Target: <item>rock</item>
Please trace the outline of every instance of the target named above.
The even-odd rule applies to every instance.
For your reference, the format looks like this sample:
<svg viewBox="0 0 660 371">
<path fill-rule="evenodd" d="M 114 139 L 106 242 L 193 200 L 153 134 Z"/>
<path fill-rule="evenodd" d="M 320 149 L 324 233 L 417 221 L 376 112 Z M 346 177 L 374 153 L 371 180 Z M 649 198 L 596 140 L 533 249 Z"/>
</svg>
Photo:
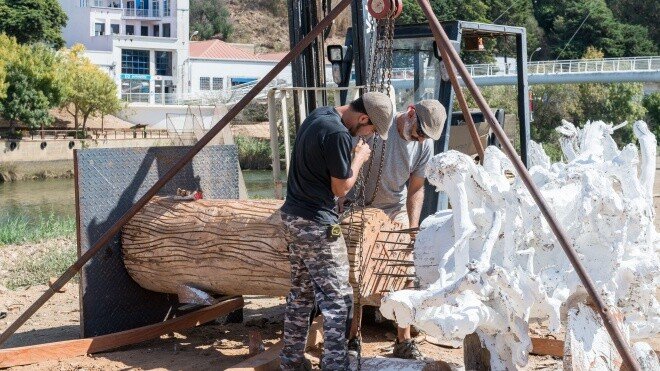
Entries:
<svg viewBox="0 0 660 371">
<path fill-rule="evenodd" d="M 269 322 L 268 319 L 261 317 L 262 318 L 257 318 L 251 319 L 245 322 L 245 326 L 250 327 L 254 327 L 265 328 Z"/>
</svg>

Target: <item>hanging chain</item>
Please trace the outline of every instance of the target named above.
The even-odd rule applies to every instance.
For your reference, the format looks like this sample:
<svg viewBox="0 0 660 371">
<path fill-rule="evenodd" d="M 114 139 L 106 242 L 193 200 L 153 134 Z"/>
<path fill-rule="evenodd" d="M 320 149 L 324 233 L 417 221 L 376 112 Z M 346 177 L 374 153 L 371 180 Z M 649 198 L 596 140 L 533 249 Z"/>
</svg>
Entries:
<svg viewBox="0 0 660 371">
<path fill-rule="evenodd" d="M 389 97 L 392 84 L 391 84 L 393 61 L 393 52 L 394 40 L 395 18 L 388 18 L 389 26 L 389 33 L 387 39 L 388 44 L 387 51 L 388 55 L 387 56 L 387 89 L 386 93 Z"/>
<path fill-rule="evenodd" d="M 390 33 L 391 23 L 389 19 L 385 19 L 383 20 L 379 20 L 381 27 L 382 36 L 379 40 L 381 44 L 380 64 L 381 74 L 379 82 L 380 82 L 380 86 L 379 91 L 384 93 L 386 88 L 385 83 L 387 70 L 387 61 L 386 59 L 389 55 L 389 50 L 390 44 L 388 40 Z"/>
<path fill-rule="evenodd" d="M 373 203 L 379 189 L 383 169 L 386 141 L 382 141 L 378 173 L 374 190 L 368 202 L 366 202 L 366 179 L 370 178 L 375 155 L 371 156 L 365 174 L 364 167 L 360 169 L 355 185 L 355 193 L 356 199 L 349 209 L 349 224 L 347 236 L 348 245 L 353 243 L 352 236 L 354 224 L 354 216 L 356 205 L 360 210 L 359 235 L 355 245 L 357 256 L 357 262 L 358 266 L 356 307 L 360 317 L 358 322 L 356 335 L 358 343 L 357 362 L 357 371 L 361 370 L 362 349 L 361 344 L 361 296 L 363 276 L 363 251 L 365 220 L 365 207 Z M 372 18 L 371 23 L 372 31 L 370 39 L 370 50 L 369 65 L 370 69 L 366 86 L 368 92 L 379 91 L 390 96 L 393 60 L 394 29 L 395 23 L 394 16 L 386 19 L 376 21 Z M 374 151 L 378 141 L 378 136 L 374 135 L 372 147 Z"/>
</svg>

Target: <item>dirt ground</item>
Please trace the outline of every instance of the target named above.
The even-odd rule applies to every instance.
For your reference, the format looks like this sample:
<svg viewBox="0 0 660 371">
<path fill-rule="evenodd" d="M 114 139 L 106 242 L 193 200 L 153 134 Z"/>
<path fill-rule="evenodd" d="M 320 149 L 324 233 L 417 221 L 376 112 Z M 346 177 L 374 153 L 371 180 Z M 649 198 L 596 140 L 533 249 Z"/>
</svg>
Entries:
<svg viewBox="0 0 660 371">
<path fill-rule="evenodd" d="M 77 357 L 61 361 L 50 361 L 28 366 L 12 368 L 16 370 L 120 370 L 133 369 L 156 370 L 215 370 L 227 368 L 248 358 L 248 333 L 251 329 L 260 331 L 267 347 L 277 341 L 282 333 L 284 299 L 250 296 L 245 298 L 244 324 L 224 324 L 219 321 L 136 345 L 128 346 L 116 351 L 88 356 Z M 57 294 L 8 341 L 6 347 L 13 347 L 79 338 L 78 284 L 68 284 L 64 293 Z M 395 330 L 390 324 L 370 324 L 365 326 L 363 337 L 364 341 L 363 356 L 386 356 L 391 353 Z M 4 291 L 0 293 L 0 301 L 8 309 L 8 316 L 0 322 L 0 326 L 5 327 L 12 321 L 45 290 L 47 286 L 37 286 L 21 291 Z M 462 369 L 463 350 L 437 346 L 425 341 L 425 335 L 419 335 L 417 339 L 425 356 L 448 363 L 454 369 Z M 561 362 L 551 357 L 533 357 L 529 370 L 561 369 Z M 321 349 L 313 348 L 308 352 L 308 356 L 317 367 Z"/>
<path fill-rule="evenodd" d="M 46 362 L 14 369 L 19 370 L 125 370 L 129 369 L 162 370 L 213 370 L 224 369 L 240 362 L 248 357 L 248 331 L 252 329 L 259 330 L 267 347 L 281 337 L 284 305 L 283 298 L 250 297 L 245 297 L 246 305 L 244 312 L 246 324 L 257 323 L 264 327 L 248 327 L 243 324 L 225 324 L 219 321 L 135 345 L 125 347 L 116 351 L 90 356 L 78 357 L 57 362 Z M 70 283 L 66 287 L 66 292 L 56 295 L 10 339 L 6 346 L 13 347 L 79 338 L 79 321 L 78 284 Z M 0 286 L 0 310 L 8 312 L 8 316 L 0 321 L 0 328 L 5 328 L 45 290 L 47 286 L 35 286 L 24 290 L 10 291 Z M 396 329 L 387 324 L 366 324 L 364 330 L 363 355 L 368 356 L 387 356 L 390 352 Z M 425 356 L 446 362 L 454 369 L 462 369 L 462 350 L 436 346 L 426 341 L 423 334 L 417 337 Z M 27 247 L 14 246 L 10 249 L 4 248 L 0 252 L 1 266 L 8 267 L 19 255 L 35 253 L 35 249 L 45 248 L 48 244 Z M 531 356 L 527 370 L 561 370 L 561 360 L 550 357 Z M 654 190 L 654 201 L 656 215 L 660 215 L 660 161 L 659 157 Z M 317 366 L 320 349 L 312 349 L 307 355 Z M 660 340 L 652 342 L 656 351 L 660 345 Z M 656 218 L 656 226 L 660 231 L 660 218 Z M 8 274 L 6 270 L 0 269 L 0 275 Z M 64 242 L 57 241 L 58 246 Z"/>
</svg>

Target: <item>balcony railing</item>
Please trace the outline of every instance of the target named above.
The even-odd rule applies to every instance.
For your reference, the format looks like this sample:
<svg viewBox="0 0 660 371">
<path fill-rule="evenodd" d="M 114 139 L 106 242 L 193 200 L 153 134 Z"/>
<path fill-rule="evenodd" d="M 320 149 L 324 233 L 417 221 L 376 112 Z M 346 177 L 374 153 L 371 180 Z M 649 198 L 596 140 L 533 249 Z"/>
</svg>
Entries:
<svg viewBox="0 0 660 371">
<path fill-rule="evenodd" d="M 145 9 L 129 8 L 124 8 L 124 17 L 145 18 L 159 18 L 161 13 L 159 9 Z"/>
<path fill-rule="evenodd" d="M 118 0 L 91 0 L 90 3 L 92 7 L 109 8 L 121 8 L 121 2 Z"/>
</svg>

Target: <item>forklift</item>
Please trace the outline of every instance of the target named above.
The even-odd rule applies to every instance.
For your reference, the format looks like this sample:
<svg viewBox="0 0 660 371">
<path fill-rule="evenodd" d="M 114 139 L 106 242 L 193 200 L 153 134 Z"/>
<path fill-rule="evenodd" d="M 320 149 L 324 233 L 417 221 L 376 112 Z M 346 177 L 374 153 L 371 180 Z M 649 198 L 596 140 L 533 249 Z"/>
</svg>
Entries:
<svg viewBox="0 0 660 371">
<path fill-rule="evenodd" d="M 396 110 L 403 110 L 407 104 L 423 99 L 438 99 L 447 110 L 448 121 L 440 139 L 434 143 L 434 155 L 452 149 L 458 150 L 472 156 L 476 155 L 475 147 L 468 133 L 465 119 L 461 111 L 455 112 L 453 108 L 455 94 L 428 23 L 407 25 L 394 25 L 388 41 L 391 45 L 389 66 L 390 82 L 395 94 Z M 369 85 L 370 73 L 369 66 L 373 59 L 376 24 L 369 10 L 388 8 L 391 1 L 377 0 L 353 0 L 352 5 L 352 26 L 348 28 L 344 45 L 324 45 L 324 35 L 317 38 L 292 64 L 293 86 L 298 87 L 317 88 L 326 86 L 325 67 L 326 57 L 331 65 L 333 83 L 340 87 Z M 530 107 L 528 103 L 529 91 L 527 76 L 527 39 L 525 27 L 520 27 L 455 20 L 440 22 L 457 52 L 483 50 L 484 39 L 515 37 L 516 47 L 518 121 L 521 160 L 527 165 L 528 145 L 530 138 Z M 319 17 L 330 10 L 330 0 L 321 0 L 320 6 L 317 1 L 297 0 L 288 0 L 290 40 L 293 47 L 317 24 Z M 447 197 L 427 183 L 421 219 L 449 206 Z M 499 144 L 490 130 L 483 113 L 478 110 L 470 110 L 472 120 L 476 126 L 483 146 Z M 309 113 L 318 106 L 328 105 L 327 96 L 310 92 L 301 106 L 294 101 L 295 110 L 303 108 Z M 504 109 L 497 109 L 495 115 L 500 125 L 504 126 L 505 114 Z M 348 98 L 343 91 L 339 104 L 345 104 Z M 304 116 L 294 114 L 296 129 L 301 123 L 298 118 Z M 402 2 L 392 0 L 393 8 Z"/>
</svg>

